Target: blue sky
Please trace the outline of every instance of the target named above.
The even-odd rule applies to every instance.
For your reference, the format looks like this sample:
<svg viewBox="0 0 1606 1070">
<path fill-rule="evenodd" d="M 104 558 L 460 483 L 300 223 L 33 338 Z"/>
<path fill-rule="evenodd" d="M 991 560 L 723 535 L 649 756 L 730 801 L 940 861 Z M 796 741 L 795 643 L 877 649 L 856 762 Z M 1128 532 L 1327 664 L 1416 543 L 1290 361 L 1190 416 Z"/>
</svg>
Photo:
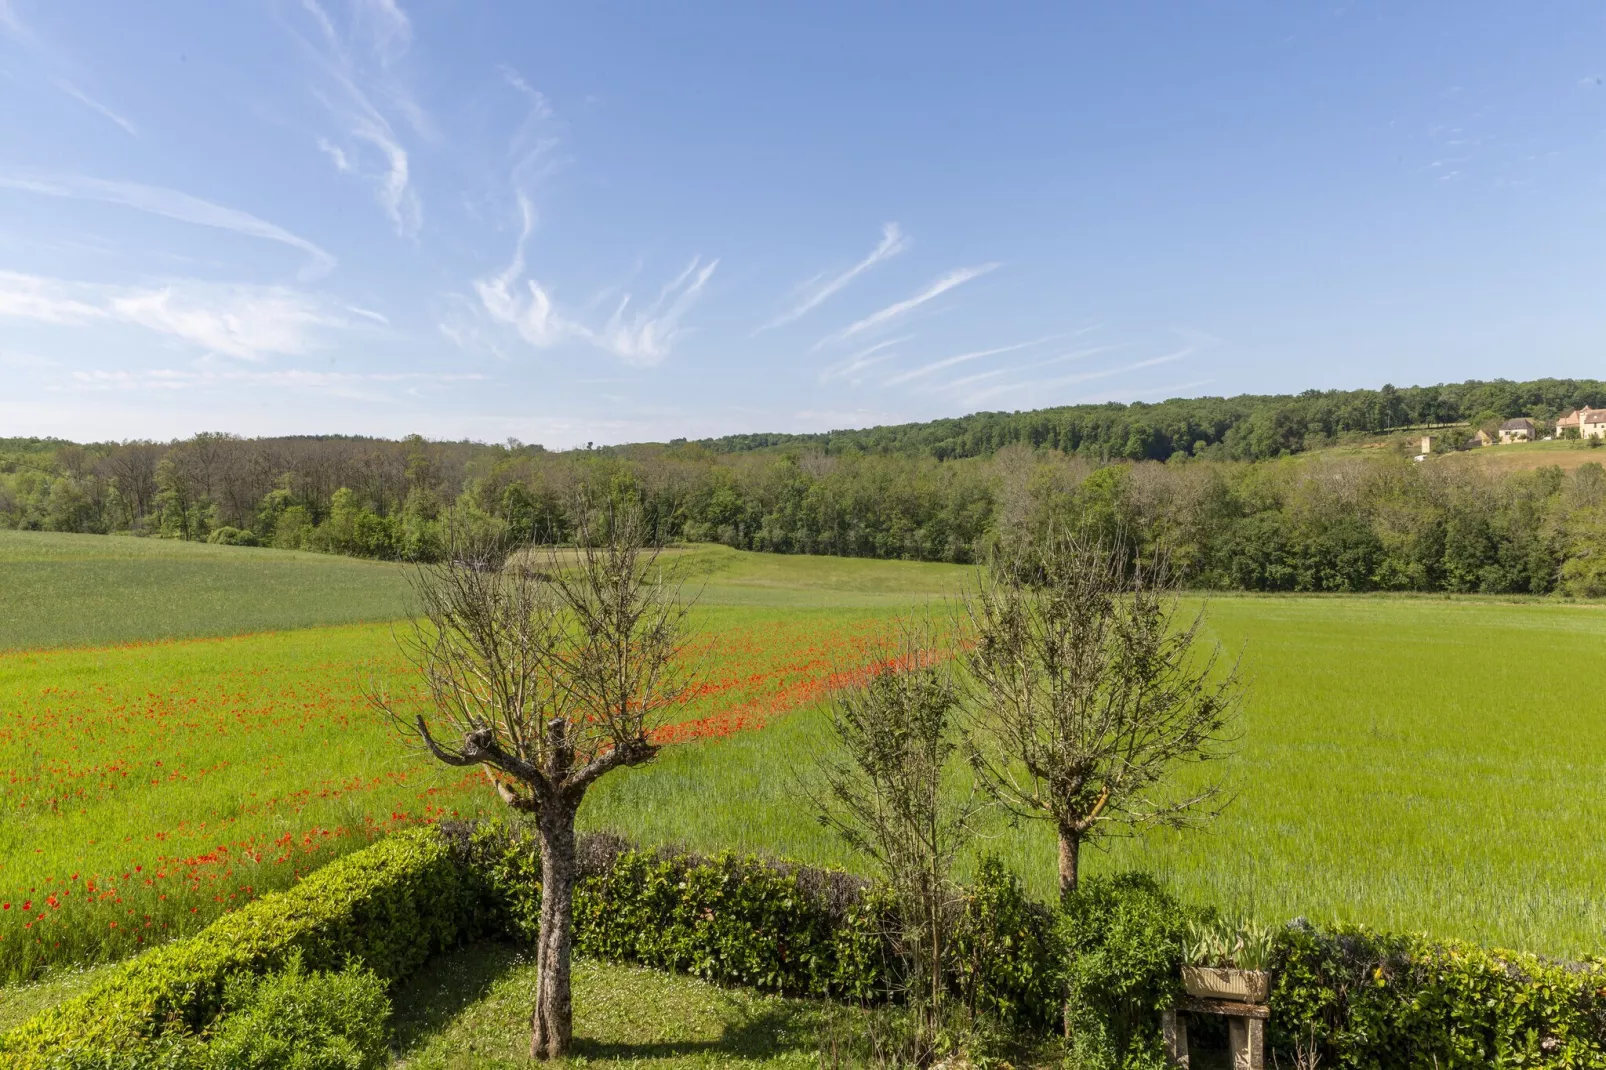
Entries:
<svg viewBox="0 0 1606 1070">
<path fill-rule="evenodd" d="M 1079 402 L 1549 375 L 1606 377 L 1606 8 L 1597 3 L 645 4 L 392 0 L 0 0 L 0 433 L 105 438 L 334 432 L 530 441 L 559 446 L 763 430 L 812 430 Z"/>
</svg>

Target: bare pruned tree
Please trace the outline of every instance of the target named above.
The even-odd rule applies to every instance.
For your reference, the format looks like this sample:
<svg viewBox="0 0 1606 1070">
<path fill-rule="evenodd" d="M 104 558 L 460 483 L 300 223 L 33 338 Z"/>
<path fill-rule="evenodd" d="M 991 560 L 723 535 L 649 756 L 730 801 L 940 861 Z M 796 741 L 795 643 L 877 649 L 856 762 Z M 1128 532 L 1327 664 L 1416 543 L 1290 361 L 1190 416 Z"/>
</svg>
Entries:
<svg viewBox="0 0 1606 1070">
<path fill-rule="evenodd" d="M 1180 620 L 1165 550 L 1136 560 L 1123 541 L 1101 542 L 1074 534 L 1048 534 L 1012 560 L 994 561 L 965 603 L 973 642 L 965 656 L 977 694 L 971 706 L 970 759 L 982 782 L 997 800 L 1019 817 L 1052 821 L 1059 840 L 1059 884 L 1063 896 L 1077 887 L 1081 845 L 1108 833 L 1152 825 L 1186 827 L 1214 817 L 1227 798 L 1219 779 L 1176 788 L 1170 783 L 1180 765 L 1214 761 L 1228 755 L 1243 691 L 1237 663 L 1217 673 L 1219 650 L 1199 651 L 1204 613 Z"/>
<path fill-rule="evenodd" d="M 951 654 L 930 624 L 906 622 L 899 633 L 876 648 L 867 677 L 837 692 L 830 708 L 836 747 L 820 759 L 822 789 L 812 798 L 820 822 L 874 862 L 893 893 L 898 918 L 897 935 L 911 969 L 906 988 L 924 1026 L 915 1039 L 914 1061 L 925 1064 L 942 1014 L 944 967 L 950 957 L 948 938 L 963 900 L 951 877 L 954 861 L 970 839 L 969 822 L 980 806 L 976 795 L 956 782 L 952 760 L 960 748 L 959 690 L 953 678 Z"/>
<path fill-rule="evenodd" d="M 538 991 L 532 1018 L 532 1058 L 557 1058 L 567 1053 L 572 1035 L 571 986 L 577 812 L 589 787 L 610 771 L 651 761 L 660 750 L 653 733 L 687 692 L 693 673 L 686 660 L 690 606 L 678 577 L 646 539 L 640 514 L 621 508 L 608 518 L 605 538 L 581 537 L 576 549 L 512 552 L 504 545 L 454 546 L 446 561 L 418 569 L 415 586 L 423 614 L 401 644 L 423 679 L 431 712 L 421 714 L 376 691 L 373 701 L 438 760 L 452 766 L 482 766 L 502 799 L 515 811 L 533 816 L 541 844 L 542 900 L 537 953 Z M 578 510 L 584 536 L 602 527 L 597 517 Z"/>
</svg>

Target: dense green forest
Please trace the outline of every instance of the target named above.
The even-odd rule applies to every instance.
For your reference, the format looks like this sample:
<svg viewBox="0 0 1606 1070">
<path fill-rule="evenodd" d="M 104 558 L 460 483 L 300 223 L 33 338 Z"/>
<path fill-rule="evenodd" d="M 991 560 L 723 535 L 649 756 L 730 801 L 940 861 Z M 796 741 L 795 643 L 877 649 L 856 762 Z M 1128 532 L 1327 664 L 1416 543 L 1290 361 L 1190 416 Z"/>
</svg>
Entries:
<svg viewBox="0 0 1606 1070">
<path fill-rule="evenodd" d="M 1308 391 L 1301 394 L 1173 399 L 1158 403 L 1082 405 L 1011 413 L 981 413 L 929 422 L 803 435 L 753 434 L 702 440 L 701 444 L 719 453 L 785 448 L 813 448 L 825 453 L 898 453 L 946 459 L 989 456 L 1006 446 L 1021 445 L 1106 460 L 1167 460 L 1178 454 L 1218 460 L 1260 460 L 1331 445 L 1357 435 L 1374 435 L 1396 429 L 1465 423 L 1476 427 L 1523 415 L 1545 423 L 1579 406 L 1606 406 L 1606 383 L 1593 380 L 1544 379 L 1519 383 L 1502 380 L 1374 390 Z"/>
<path fill-rule="evenodd" d="M 1501 474 L 1450 459 L 1411 460 L 1417 438 L 1402 428 L 1460 423 L 1447 440 L 1462 441 L 1470 428 L 1520 414 L 1544 422 L 1578 404 L 1606 403 L 1606 384 L 1540 380 L 1276 397 L 1178 400 L 1154 405 L 1088 406 L 810 436 L 761 436 L 556 452 L 536 446 L 326 437 L 246 439 L 215 432 L 176 442 L 77 444 L 53 440 L 0 440 L 0 527 L 134 534 L 423 561 L 441 554 L 449 524 L 499 531 L 520 539 L 565 539 L 570 532 L 570 507 L 580 494 L 641 502 L 663 540 L 717 541 L 750 550 L 950 561 L 975 561 L 993 545 L 1037 537 L 1051 525 L 1079 525 L 1167 543 L 1189 585 L 1223 589 L 1325 591 L 1400 590 L 1606 595 L 1606 472 L 1597 464 Z M 1364 440 L 1376 449 L 1310 451 Z"/>
</svg>

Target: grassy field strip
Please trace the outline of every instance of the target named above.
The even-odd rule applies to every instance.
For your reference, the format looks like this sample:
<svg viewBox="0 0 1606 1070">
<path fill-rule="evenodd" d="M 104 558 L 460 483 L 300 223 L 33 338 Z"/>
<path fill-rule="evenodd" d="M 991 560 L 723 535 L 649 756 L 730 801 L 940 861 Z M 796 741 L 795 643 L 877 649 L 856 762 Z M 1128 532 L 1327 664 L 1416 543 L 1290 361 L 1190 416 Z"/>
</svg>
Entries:
<svg viewBox="0 0 1606 1070">
<path fill-rule="evenodd" d="M 227 635 L 320 625 L 397 619 L 406 613 L 411 594 L 402 567 L 325 555 L 217 546 L 143 538 L 0 531 L 0 650 L 112 644 L 197 636 Z"/>
</svg>

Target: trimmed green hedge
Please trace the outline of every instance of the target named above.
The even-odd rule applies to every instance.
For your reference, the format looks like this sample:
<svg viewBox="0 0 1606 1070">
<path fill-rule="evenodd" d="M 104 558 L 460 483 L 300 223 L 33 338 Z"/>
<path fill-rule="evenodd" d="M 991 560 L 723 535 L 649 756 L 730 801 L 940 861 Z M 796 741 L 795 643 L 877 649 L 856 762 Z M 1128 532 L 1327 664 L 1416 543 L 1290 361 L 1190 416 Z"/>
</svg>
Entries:
<svg viewBox="0 0 1606 1070">
<path fill-rule="evenodd" d="M 1416 937 L 1386 937 L 1350 927 L 1324 931 L 1296 922 L 1278 935 L 1269 1040 L 1286 1063 L 1300 1044 L 1318 1046 L 1324 1067 L 1370 1070 L 1491 1067 L 1606 1068 L 1606 960 L 1575 965 Z M 674 850 L 638 850 L 616 836 L 596 834 L 581 838 L 581 875 L 576 894 L 576 943 L 580 953 L 689 972 L 712 981 L 803 995 L 876 1002 L 898 991 L 902 966 L 883 896 L 874 885 L 841 873 L 725 853 L 710 857 Z M 1056 1030 L 1070 1017 L 1082 1056 L 1130 1062 L 1159 1059 L 1159 1010 L 1179 995 L 1183 932 L 1191 912 L 1143 873 L 1089 879 L 1057 911 L 1027 898 L 1015 877 L 994 862 L 983 865 L 953 935 L 962 965 L 949 982 L 956 997 L 1010 1029 L 1040 1033 Z M 539 861 L 533 840 L 501 825 L 451 830 L 470 869 L 481 875 L 491 925 L 533 942 L 539 919 Z"/>
<path fill-rule="evenodd" d="M 355 959 L 391 985 L 415 972 L 430 955 L 468 936 L 496 931 L 533 942 L 539 918 L 539 863 L 533 839 L 503 824 L 403 832 L 318 870 L 288 892 L 263 897 L 190 938 L 153 950 L 125 964 L 90 990 L 0 1037 L 0 1067 L 104 1066 L 138 1048 L 153 1053 L 152 1066 L 173 1043 L 211 1026 L 222 1005 L 227 977 L 278 970 L 297 951 L 311 970 L 336 970 Z M 1371 1070 L 1506 1067 L 1606 1070 L 1606 960 L 1574 965 L 1417 937 L 1385 936 L 1354 927 L 1322 931 L 1298 921 L 1277 937 L 1269 1040 L 1286 1063 L 1301 1045 L 1318 1049 L 1323 1067 Z M 900 989 L 904 969 L 885 895 L 877 886 L 846 874 L 727 853 L 709 857 L 673 850 L 637 850 L 616 836 L 582 836 L 575 933 L 579 953 L 689 972 L 715 982 L 860 1002 L 891 999 Z M 1175 998 L 1186 910 L 1151 879 L 1137 874 L 1090 880 L 1057 910 L 1032 901 L 1002 865 L 987 863 L 969 889 L 952 937 L 962 964 L 949 980 L 958 999 L 1010 1030 L 1044 1033 L 1069 1020 L 1079 1034 L 1073 1049 L 1091 1063 L 1132 1064 L 1158 1058 L 1158 1008 Z"/>
<path fill-rule="evenodd" d="M 0 1066 L 25 1067 L 71 1064 L 76 1053 L 99 1054 L 140 1046 L 166 1033 L 200 1031 L 219 1012 L 227 977 L 242 973 L 263 973 L 280 967 L 297 950 L 310 970 L 339 970 L 353 957 L 391 985 L 416 971 L 432 954 L 456 942 L 474 928 L 480 888 L 456 862 L 447 844 L 431 828 L 404 831 L 320 868 L 289 890 L 264 896 L 223 917 L 197 935 L 152 950 L 129 961 L 86 992 L 0 1036 Z"/>
<path fill-rule="evenodd" d="M 1557 963 L 1534 956 L 1412 936 L 1389 936 L 1353 926 L 1322 931 L 1298 921 L 1280 934 L 1275 956 L 1269 1039 L 1278 1050 L 1292 1053 L 1297 1043 L 1318 1045 L 1324 1065 L 1365 1070 L 1449 1070 L 1494 1067 L 1606 1070 L 1606 959 L 1580 964 Z"/>
<path fill-rule="evenodd" d="M 581 954 L 683 971 L 713 982 L 864 1003 L 885 1001 L 901 988 L 904 972 L 886 893 L 876 885 L 846 873 L 725 852 L 711 857 L 678 850 L 640 850 L 611 834 L 589 834 L 579 840 L 580 877 L 575 894 L 576 949 Z M 1052 912 L 1026 898 L 1019 883 L 995 863 L 968 893 L 954 936 L 972 965 L 950 979 L 954 991 L 969 1004 L 1014 1027 L 1039 1027 L 1058 1019 L 1061 952 Z M 484 876 L 487 896 L 511 934 L 533 944 L 538 931 L 540 896 L 538 849 L 532 837 L 499 824 L 447 827 L 469 867 Z"/>
<path fill-rule="evenodd" d="M 575 940 L 579 954 L 683 971 L 718 983 L 743 985 L 781 993 L 866 1001 L 884 999 L 897 970 L 884 898 L 864 880 L 842 873 L 722 853 L 712 857 L 671 850 L 637 850 L 619 837 L 594 832 L 579 837 L 580 876 L 575 892 Z M 538 934 L 541 891 L 538 847 L 532 835 L 500 824 L 446 826 L 460 856 L 484 882 L 484 893 L 501 926 L 514 937 L 533 944 Z"/>
</svg>

